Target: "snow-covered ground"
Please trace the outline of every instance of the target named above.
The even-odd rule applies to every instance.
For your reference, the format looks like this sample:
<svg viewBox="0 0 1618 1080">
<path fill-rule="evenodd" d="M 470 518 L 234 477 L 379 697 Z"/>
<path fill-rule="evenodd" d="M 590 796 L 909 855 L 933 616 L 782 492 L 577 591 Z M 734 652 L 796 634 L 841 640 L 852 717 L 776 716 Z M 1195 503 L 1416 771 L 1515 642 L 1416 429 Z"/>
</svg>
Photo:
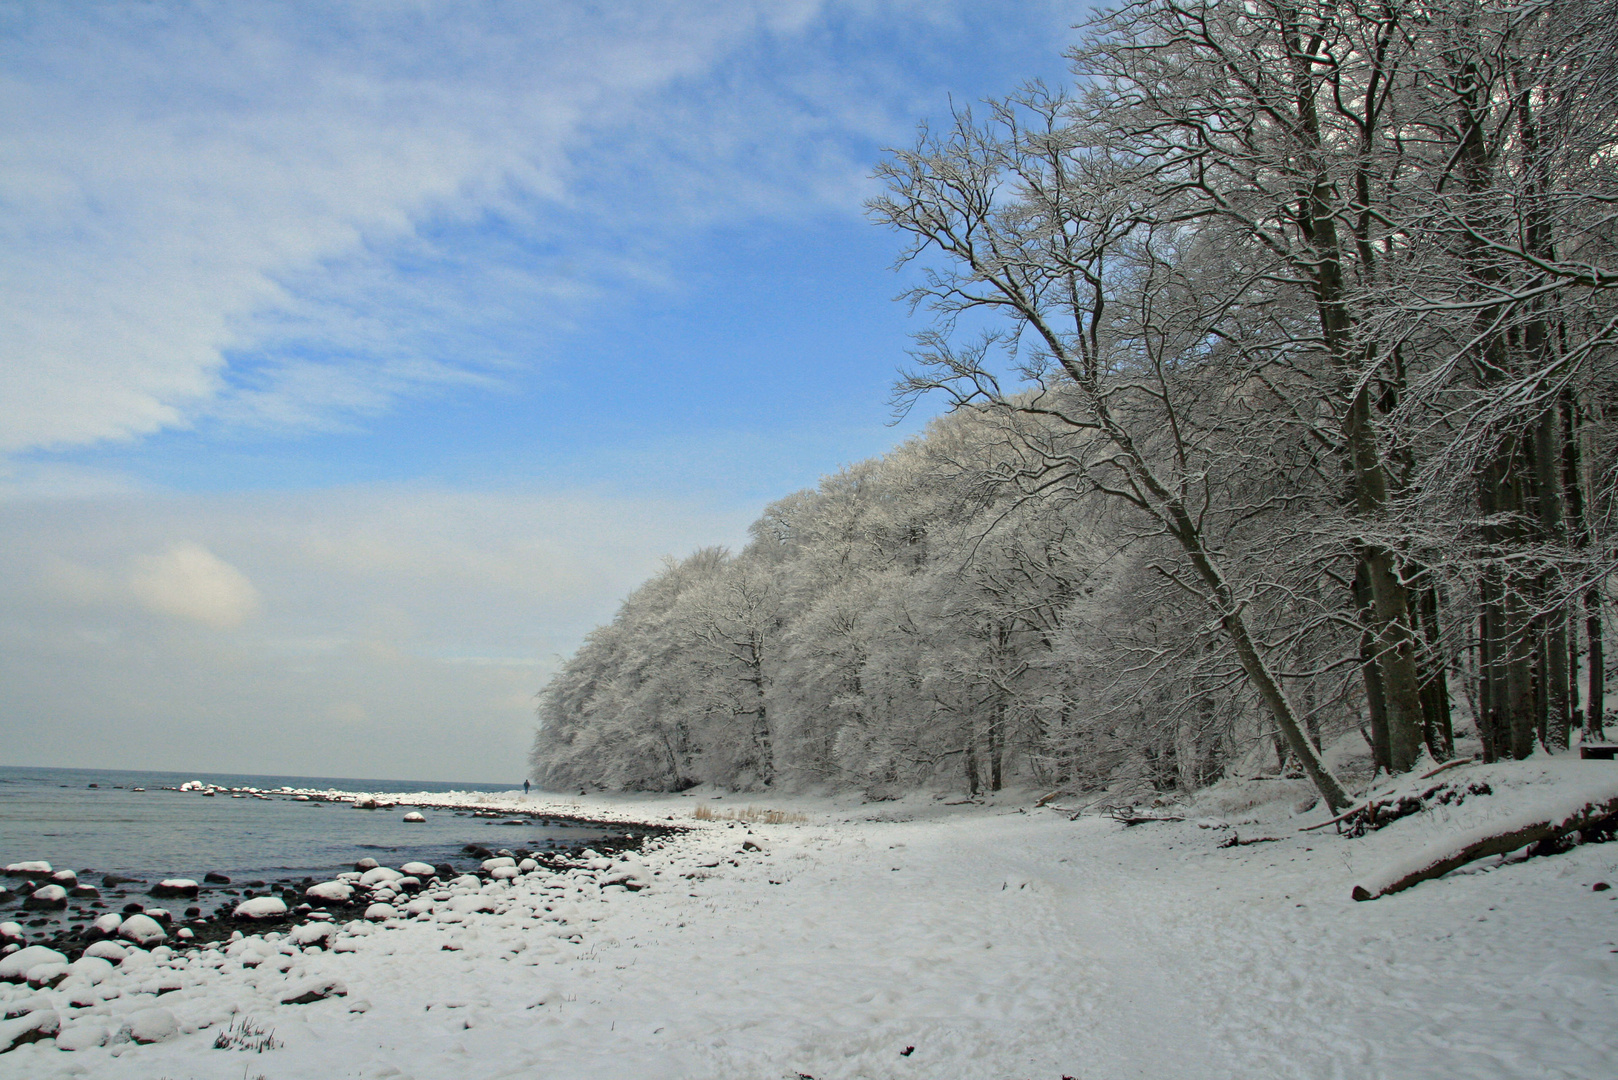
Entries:
<svg viewBox="0 0 1618 1080">
<path fill-rule="evenodd" d="M 1325 813 L 1293 814 L 1302 788 L 1271 780 L 1276 797 L 1248 806 L 1262 783 L 1208 793 L 1188 821 L 1124 827 L 1104 817 L 1070 817 L 1008 796 L 993 806 L 948 806 L 927 796 L 880 804 L 801 799 L 768 804 L 807 815 L 804 823 L 771 825 L 692 821 L 693 798 L 513 800 L 486 805 L 693 825 L 626 864 L 439 891 L 433 912 L 408 920 L 349 924 L 323 948 L 257 941 L 187 958 L 137 957 L 93 988 L 0 986 L 7 1012 L 48 1005 L 59 1012 L 64 1041 L 95 1042 L 94 1024 L 115 1038 L 134 1013 L 162 1007 L 178 1021 L 178 1036 L 146 1045 L 123 1040 L 66 1053 L 46 1039 L 0 1056 L 0 1077 L 256 1078 L 800 1078 L 1300 1078 L 1614 1077 L 1618 1071 L 1618 889 L 1618 844 L 1590 844 L 1556 857 L 1478 864 L 1379 901 L 1352 902 L 1354 882 L 1439 837 L 1509 813 L 1511 800 L 1618 774 L 1614 762 L 1542 761 L 1445 773 L 1490 778 L 1498 794 L 1418 814 L 1359 840 L 1297 829 Z M 279 1046 L 261 1054 L 213 1048 L 219 1031 L 244 1020 L 273 1032 Z M 293 1006 L 280 999 L 335 980 L 347 993 Z M 597 884 L 628 872 L 652 883 L 640 892 Z M 1232 835 L 1271 842 L 1220 847 Z"/>
</svg>

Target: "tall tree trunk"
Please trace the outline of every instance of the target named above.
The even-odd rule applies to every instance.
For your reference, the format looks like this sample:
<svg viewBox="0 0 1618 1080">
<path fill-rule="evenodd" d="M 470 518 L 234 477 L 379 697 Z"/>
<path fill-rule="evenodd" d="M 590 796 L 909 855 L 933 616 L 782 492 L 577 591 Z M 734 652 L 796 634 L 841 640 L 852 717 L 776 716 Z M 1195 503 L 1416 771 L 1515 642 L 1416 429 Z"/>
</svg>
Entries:
<svg viewBox="0 0 1618 1080">
<path fill-rule="evenodd" d="M 1568 613 L 1566 605 L 1558 600 L 1542 613 L 1539 624 L 1543 639 L 1544 664 L 1542 670 L 1544 710 L 1544 739 L 1548 747 L 1564 749 L 1569 746 L 1571 723 L 1567 633 Z M 1554 405 L 1545 410 L 1534 429 L 1534 465 L 1539 525 L 1544 541 L 1553 545 L 1565 543 L 1566 534 L 1563 508 L 1561 466 L 1565 453 L 1565 440 L 1560 409 Z M 1547 572 L 1538 583 L 1542 602 L 1562 594 L 1557 581 Z M 1531 338 L 1543 337 L 1541 328 Z"/>
<path fill-rule="evenodd" d="M 1429 752 L 1436 760 L 1445 761 L 1454 756 L 1454 746 L 1451 705 L 1446 666 L 1442 652 L 1439 628 L 1439 597 L 1436 585 L 1428 584 L 1417 590 L 1418 610 L 1425 646 L 1421 663 L 1424 720 L 1424 737 Z"/>
<path fill-rule="evenodd" d="M 969 715 L 967 721 L 966 741 L 963 755 L 966 778 L 970 795 L 976 797 L 979 793 L 981 785 L 978 760 L 978 746 L 979 738 L 978 725 L 975 715 Z"/>
<path fill-rule="evenodd" d="M 1388 713 L 1381 666 L 1377 660 L 1374 636 L 1371 629 L 1369 582 L 1364 562 L 1356 564 L 1356 571 L 1353 583 L 1353 596 L 1356 608 L 1360 613 L 1362 629 L 1359 649 L 1360 665 L 1366 696 L 1370 725 L 1374 766 L 1386 773 L 1392 771 L 1389 738 Z"/>
<path fill-rule="evenodd" d="M 988 736 L 989 746 L 990 790 L 995 793 L 1002 790 L 1005 705 L 1002 695 L 997 695 L 997 703 Z"/>
</svg>

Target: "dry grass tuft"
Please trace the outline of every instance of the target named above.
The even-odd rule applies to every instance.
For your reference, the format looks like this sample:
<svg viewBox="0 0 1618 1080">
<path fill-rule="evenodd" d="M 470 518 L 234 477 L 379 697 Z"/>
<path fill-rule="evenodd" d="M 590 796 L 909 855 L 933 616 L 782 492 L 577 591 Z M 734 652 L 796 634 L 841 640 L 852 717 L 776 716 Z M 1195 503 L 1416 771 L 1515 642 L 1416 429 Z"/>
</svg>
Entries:
<svg viewBox="0 0 1618 1080">
<path fill-rule="evenodd" d="M 751 824 L 757 823 L 770 824 L 802 823 L 807 821 L 806 815 L 799 813 L 767 809 L 751 806 L 740 809 L 715 809 L 709 804 L 699 804 L 692 812 L 692 817 L 698 820 L 736 821 Z"/>
</svg>

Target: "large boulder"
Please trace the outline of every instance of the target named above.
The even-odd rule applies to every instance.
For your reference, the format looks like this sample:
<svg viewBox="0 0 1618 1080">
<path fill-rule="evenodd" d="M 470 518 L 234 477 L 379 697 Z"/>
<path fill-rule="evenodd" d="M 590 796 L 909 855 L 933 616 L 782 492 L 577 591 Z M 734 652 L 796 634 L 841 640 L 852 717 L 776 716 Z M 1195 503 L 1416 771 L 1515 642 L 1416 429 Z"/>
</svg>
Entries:
<svg viewBox="0 0 1618 1080">
<path fill-rule="evenodd" d="M 156 898 L 166 898 L 187 899 L 199 896 L 200 884 L 193 879 L 163 879 L 150 889 L 150 895 Z"/>
<path fill-rule="evenodd" d="M 237 905 L 233 912 L 233 917 L 246 920 L 261 920 L 283 918 L 288 914 L 288 907 L 279 897 L 269 896 L 260 896 L 251 898 Z"/>
<path fill-rule="evenodd" d="M 386 867 L 378 866 L 364 872 L 359 879 L 359 883 L 362 887 L 371 888 L 394 881 L 406 876 L 399 871 Z"/>
<path fill-rule="evenodd" d="M 126 1021 L 130 1036 L 135 1042 L 146 1044 L 161 1042 L 176 1037 L 179 1033 L 179 1025 L 174 1015 L 166 1009 L 158 1008 L 148 1008 L 131 1013 Z"/>
<path fill-rule="evenodd" d="M 24 907 L 30 909 L 42 909 L 49 910 L 62 909 L 67 906 L 67 890 L 60 885 L 51 884 L 35 890 L 25 902 Z"/>
<path fill-rule="evenodd" d="M 8 1051 L 19 1045 L 54 1036 L 60 1026 L 60 1016 L 53 1010 L 39 1010 L 13 1019 L 0 1021 L 0 1054 Z"/>
<path fill-rule="evenodd" d="M 68 960 L 67 956 L 53 949 L 37 945 L 23 948 L 0 959 L 0 980 L 15 982 L 24 981 L 29 970 L 38 965 L 52 963 L 66 964 Z"/>
<path fill-rule="evenodd" d="M 106 958 L 85 955 L 68 965 L 70 975 L 84 978 L 92 985 L 97 985 L 111 975 L 115 966 Z"/>
<path fill-rule="evenodd" d="M 347 994 L 346 985 L 339 979 L 327 977 L 314 979 L 285 990 L 278 1000 L 285 1005 L 296 1005 L 307 1004 L 333 997 L 341 997 Z"/>
<path fill-rule="evenodd" d="M 51 864 L 46 861 L 23 861 L 8 864 L 2 869 L 7 876 L 22 877 L 34 880 L 47 880 L 54 874 Z"/>
<path fill-rule="evenodd" d="M 352 898 L 354 890 L 352 886 L 340 881 L 331 881 L 317 884 L 305 890 L 305 898 L 312 903 L 327 904 L 344 904 Z"/>
<path fill-rule="evenodd" d="M 142 948 L 149 948 L 165 941 L 168 935 L 161 923 L 145 914 L 133 914 L 122 920 L 117 931 L 119 936 Z"/>
<path fill-rule="evenodd" d="M 98 957 L 115 964 L 120 963 L 129 955 L 129 949 L 111 940 L 105 939 L 93 943 L 84 950 L 83 957 Z"/>
<path fill-rule="evenodd" d="M 399 868 L 403 874 L 421 879 L 426 879 L 436 875 L 437 869 L 431 864 L 415 861 L 405 863 Z"/>
</svg>

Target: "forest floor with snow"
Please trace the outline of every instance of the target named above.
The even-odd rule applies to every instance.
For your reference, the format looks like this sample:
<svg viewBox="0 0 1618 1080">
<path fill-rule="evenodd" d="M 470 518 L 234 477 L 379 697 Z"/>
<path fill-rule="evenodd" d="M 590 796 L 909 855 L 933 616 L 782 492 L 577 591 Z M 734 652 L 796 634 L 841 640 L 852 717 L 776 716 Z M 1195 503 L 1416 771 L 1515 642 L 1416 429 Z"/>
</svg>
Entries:
<svg viewBox="0 0 1618 1080">
<path fill-rule="evenodd" d="M 1618 887 L 1618 843 L 1586 844 L 1559 856 L 1486 860 L 1379 901 L 1351 901 L 1353 884 L 1441 837 L 1503 819 L 1550 793 L 1618 778 L 1618 763 L 1537 758 L 1525 763 L 1451 770 L 1491 782 L 1494 794 L 1429 809 L 1356 840 L 1298 827 L 1326 820 L 1325 811 L 1294 812 L 1306 790 L 1287 780 L 1219 786 L 1182 811 L 1188 820 L 1125 827 L 1108 818 L 1033 808 L 1026 792 L 983 805 L 951 805 L 927 795 L 863 805 L 852 799 L 770 799 L 805 820 L 779 825 L 691 820 L 694 805 L 741 809 L 747 796 L 488 799 L 483 806 L 690 826 L 690 832 L 652 842 L 638 857 L 650 887 L 630 892 L 591 868 L 438 891 L 442 903 L 414 919 L 349 923 L 322 947 L 299 948 L 284 939 L 126 961 L 94 987 L 0 985 L 7 1014 L 55 1007 L 69 1053 L 47 1038 L 0 1055 L 0 1076 L 216 1080 L 562 1078 L 1105 1080 L 1112 1078 L 1612 1078 L 1618 1067 Z M 127 1041 L 127 1017 L 159 1006 L 174 1016 L 179 1034 L 148 1045 Z M 263 1053 L 214 1048 L 220 1032 L 246 1023 L 274 1035 Z M 335 981 L 347 995 L 281 1005 L 289 990 Z"/>
</svg>

